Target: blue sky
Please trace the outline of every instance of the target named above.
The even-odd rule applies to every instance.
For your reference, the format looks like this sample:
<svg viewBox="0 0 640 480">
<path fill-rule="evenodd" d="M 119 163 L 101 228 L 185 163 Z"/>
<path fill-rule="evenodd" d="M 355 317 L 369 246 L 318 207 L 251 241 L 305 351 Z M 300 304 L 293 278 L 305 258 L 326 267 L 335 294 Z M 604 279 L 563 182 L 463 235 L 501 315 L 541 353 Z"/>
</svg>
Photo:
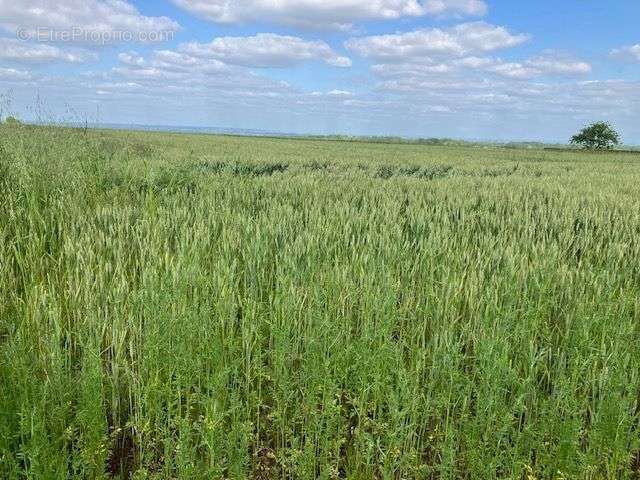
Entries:
<svg viewBox="0 0 640 480">
<path fill-rule="evenodd" d="M 0 0 L 0 87 L 3 114 L 14 113 L 27 120 L 90 121 L 113 123 L 239 128 L 301 133 L 448 137 L 469 139 L 565 141 L 586 122 L 607 119 L 619 128 L 626 143 L 640 145 L 640 2 L 634 0 L 599 2 L 580 0 L 517 2 L 510 0 L 107 0 Z"/>
</svg>

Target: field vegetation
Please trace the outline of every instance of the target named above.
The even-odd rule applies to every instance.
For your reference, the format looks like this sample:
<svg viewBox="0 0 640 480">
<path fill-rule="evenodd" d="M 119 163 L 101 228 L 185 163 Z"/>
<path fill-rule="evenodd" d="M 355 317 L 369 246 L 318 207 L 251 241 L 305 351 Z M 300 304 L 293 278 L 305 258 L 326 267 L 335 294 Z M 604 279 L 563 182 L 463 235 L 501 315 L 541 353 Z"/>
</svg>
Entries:
<svg viewBox="0 0 640 480">
<path fill-rule="evenodd" d="M 0 479 L 495 479 L 635 479 L 640 475 L 640 156 L 511 149 L 98 131 L 9 125 L 0 127 Z"/>
</svg>

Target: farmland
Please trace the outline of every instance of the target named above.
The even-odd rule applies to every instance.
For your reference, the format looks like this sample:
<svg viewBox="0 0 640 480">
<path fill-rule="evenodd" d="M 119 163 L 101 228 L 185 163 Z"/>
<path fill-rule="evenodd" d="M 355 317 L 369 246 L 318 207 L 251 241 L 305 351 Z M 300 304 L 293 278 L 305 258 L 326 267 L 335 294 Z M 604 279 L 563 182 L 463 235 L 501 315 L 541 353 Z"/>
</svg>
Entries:
<svg viewBox="0 0 640 480">
<path fill-rule="evenodd" d="M 7 479 L 273 479 L 599 479 L 638 478 L 640 467 L 640 155 L 288 139 L 98 131 L 18 126 L 0 128 L 0 478 Z"/>
</svg>

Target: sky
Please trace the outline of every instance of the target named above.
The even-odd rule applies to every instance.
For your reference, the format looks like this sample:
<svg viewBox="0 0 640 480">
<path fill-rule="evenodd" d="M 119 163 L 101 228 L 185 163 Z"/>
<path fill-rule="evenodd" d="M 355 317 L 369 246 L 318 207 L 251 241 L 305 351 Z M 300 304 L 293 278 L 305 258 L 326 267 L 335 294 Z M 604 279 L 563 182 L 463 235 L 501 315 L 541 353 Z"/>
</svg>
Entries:
<svg viewBox="0 0 640 480">
<path fill-rule="evenodd" d="M 588 122 L 603 120 L 613 123 L 627 144 L 640 144 L 640 1 L 554 0 L 521 1 L 505 0 L 0 0 L 0 113 L 13 114 L 27 121 L 60 121 L 253 129 L 304 134 L 388 135 L 411 137 L 444 137 L 475 140 L 521 140 L 564 142 Z"/>
</svg>

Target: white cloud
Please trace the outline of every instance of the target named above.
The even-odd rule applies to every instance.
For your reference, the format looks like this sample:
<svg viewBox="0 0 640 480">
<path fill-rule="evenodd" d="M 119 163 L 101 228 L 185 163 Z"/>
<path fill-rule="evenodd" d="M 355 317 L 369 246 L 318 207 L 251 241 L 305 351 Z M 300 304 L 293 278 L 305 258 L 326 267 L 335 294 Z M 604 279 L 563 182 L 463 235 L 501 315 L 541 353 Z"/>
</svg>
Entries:
<svg viewBox="0 0 640 480">
<path fill-rule="evenodd" d="M 397 78 L 384 80 L 377 88 L 381 95 L 391 95 L 406 106 L 407 113 L 421 106 L 441 105 L 461 115 L 496 115 L 501 118 L 511 115 L 522 115 L 530 119 L 555 118 L 562 119 L 569 115 L 587 119 L 594 117 L 635 117 L 640 109 L 640 82 L 619 80 L 595 81 L 565 81 L 561 82 L 539 81 L 522 81 L 511 76 L 495 77 L 491 79 L 457 75 L 431 78 L 401 75 Z"/>
<path fill-rule="evenodd" d="M 155 71 L 159 75 L 164 71 L 172 72 L 214 74 L 228 72 L 232 69 L 227 65 L 215 59 L 197 58 L 184 53 L 168 50 L 158 50 L 153 52 L 150 59 L 146 59 L 135 52 L 123 52 L 118 55 L 119 61 L 132 71 L 136 71 L 130 67 L 136 67 L 144 71 Z"/>
<path fill-rule="evenodd" d="M 320 59 L 333 66 L 340 67 L 348 67 L 352 65 L 350 59 L 339 55 L 326 43 L 322 41 L 309 41 L 296 37 L 279 35 L 268 33 L 264 33 L 249 37 L 219 37 L 208 43 L 198 43 L 194 42 L 181 45 L 179 51 L 194 57 L 215 59 L 230 64 L 251 67 L 287 67 L 309 60 Z"/>
<path fill-rule="evenodd" d="M 521 44 L 527 41 L 529 37 L 524 34 L 512 34 L 506 28 L 489 24 L 484 22 L 463 23 L 448 29 L 425 29 L 402 33 L 348 39 L 344 46 L 364 57 L 390 62 L 397 61 L 427 61 L 434 57 L 459 57 L 513 47 Z"/>
<path fill-rule="evenodd" d="M 135 52 L 123 52 L 118 54 L 118 59 L 124 64 L 132 66 L 142 66 L 146 63 L 144 58 L 139 55 Z"/>
<path fill-rule="evenodd" d="M 412 84 L 418 88 L 423 88 L 434 83 L 456 85 L 463 81 L 471 80 L 476 81 L 485 77 L 489 74 L 515 80 L 525 80 L 537 77 L 565 77 L 588 74 L 591 70 L 591 64 L 566 55 L 562 55 L 548 51 L 538 56 L 522 61 L 505 61 L 499 58 L 480 56 L 472 56 L 436 61 L 429 58 L 419 61 L 391 62 L 375 64 L 371 67 L 371 71 L 384 80 L 386 88 L 390 86 L 395 86 L 402 90 L 410 89 Z"/>
<path fill-rule="evenodd" d="M 29 72 L 15 69 L 11 68 L 4 68 L 0 67 L 0 81 L 7 81 L 11 82 L 16 81 L 27 81 L 33 78 Z"/>
<path fill-rule="evenodd" d="M 532 78 L 541 74 L 539 70 L 522 63 L 516 62 L 506 62 L 498 59 L 496 60 L 490 60 L 487 64 L 477 67 L 487 72 L 491 72 L 506 77 L 516 79 L 527 79 Z"/>
<path fill-rule="evenodd" d="M 611 50 L 610 54 L 613 58 L 625 61 L 636 61 L 640 62 L 640 44 L 636 44 Z"/>
<path fill-rule="evenodd" d="M 353 96 L 353 93 L 350 91 L 338 89 L 334 89 L 326 92 L 316 91 L 306 94 L 306 96 L 311 97 L 321 98 L 326 97 L 348 97 Z"/>
<path fill-rule="evenodd" d="M 450 14 L 448 13 L 459 14 L 463 14 L 473 16 L 484 16 L 487 12 L 487 4 L 481 0 L 426 0 L 424 3 L 424 7 L 427 13 L 437 15 Z"/>
<path fill-rule="evenodd" d="M 246 67 L 229 65 L 213 58 L 196 57 L 183 52 L 168 50 L 156 50 L 146 58 L 135 52 L 124 52 L 118 55 L 121 64 L 106 72 L 89 72 L 83 76 L 90 82 L 96 80 L 100 82 L 95 88 L 105 91 L 115 90 L 119 92 L 152 94 L 162 96 L 179 92 L 201 95 L 220 95 L 227 97 L 237 94 L 244 97 L 272 95 L 293 90 L 286 82 L 276 81 L 257 75 Z"/>
<path fill-rule="evenodd" d="M 482 0 L 397 0 L 233 0 L 172 0 L 175 4 L 200 17 L 218 23 L 242 23 L 259 21 L 321 29 L 326 28 L 349 29 L 354 22 L 369 20 L 391 20 L 403 17 L 413 17 L 428 14 L 437 15 L 446 14 L 485 15 L 487 8 L 486 3 Z"/>
<path fill-rule="evenodd" d="M 589 63 L 569 57 L 563 56 L 559 56 L 551 53 L 539 56 L 529 59 L 526 63 L 528 66 L 537 70 L 542 74 L 556 74 L 563 75 L 586 74 L 591 72 L 592 68 Z"/>
<path fill-rule="evenodd" d="M 49 41 L 77 41 L 81 43 L 115 43 L 118 39 L 143 40 L 166 39 L 162 34 L 176 31 L 180 28 L 178 23 L 166 17 L 151 17 L 142 15 L 134 6 L 123 0 L 0 0 L 0 26 L 13 33 L 19 33 L 21 37 Z M 61 35 L 66 33 L 70 36 L 65 40 Z"/>
<path fill-rule="evenodd" d="M 382 77 L 391 77 L 399 75 L 408 76 L 406 75 L 422 76 L 434 74 L 445 74 L 453 71 L 455 67 L 452 63 L 444 63 L 429 61 L 419 63 L 404 63 L 400 64 L 396 63 L 388 63 L 376 64 L 371 67 L 371 70 L 378 75 Z"/>
<path fill-rule="evenodd" d="M 352 92 L 343 90 L 335 89 L 328 92 L 327 91 L 327 95 L 332 96 L 343 96 L 341 97 L 347 96 L 351 96 L 352 94 Z"/>
<path fill-rule="evenodd" d="M 160 50 L 153 53 L 150 63 L 154 67 L 163 69 L 190 72 L 195 72 L 208 75 L 215 74 L 228 73 L 233 70 L 230 66 L 218 60 L 209 58 L 202 58 L 194 57 L 184 53 L 167 50 Z"/>
<path fill-rule="evenodd" d="M 478 90 L 495 90 L 503 85 L 498 82 L 494 82 L 484 79 L 475 79 L 455 77 L 436 78 L 420 77 L 402 77 L 385 81 L 378 85 L 377 90 L 384 92 L 414 94 L 421 94 L 427 92 L 434 94 L 453 91 L 458 92 L 463 95 L 468 95 L 470 92 Z"/>
<path fill-rule="evenodd" d="M 119 78 L 153 81 L 159 82 L 182 81 L 187 80 L 187 75 L 181 72 L 170 71 L 152 66 L 145 66 L 141 67 L 131 66 L 114 67 L 112 71 Z"/>
<path fill-rule="evenodd" d="M 14 62 L 29 63 L 46 63 L 58 61 L 72 63 L 82 63 L 97 59 L 95 53 L 85 51 L 77 49 L 70 49 L 64 50 L 55 46 L 39 43 L 37 44 L 24 42 L 16 39 L 0 38 L 0 59 Z"/>
<path fill-rule="evenodd" d="M 541 76 L 558 75 L 562 76 L 573 75 L 581 75 L 590 73 L 592 69 L 591 65 L 586 62 L 566 56 L 557 55 L 551 52 L 531 58 L 523 62 L 506 62 L 500 59 L 496 59 L 487 57 L 466 57 L 452 62 L 455 66 L 468 68 L 497 74 L 506 77 L 516 79 L 527 79 Z"/>
</svg>

